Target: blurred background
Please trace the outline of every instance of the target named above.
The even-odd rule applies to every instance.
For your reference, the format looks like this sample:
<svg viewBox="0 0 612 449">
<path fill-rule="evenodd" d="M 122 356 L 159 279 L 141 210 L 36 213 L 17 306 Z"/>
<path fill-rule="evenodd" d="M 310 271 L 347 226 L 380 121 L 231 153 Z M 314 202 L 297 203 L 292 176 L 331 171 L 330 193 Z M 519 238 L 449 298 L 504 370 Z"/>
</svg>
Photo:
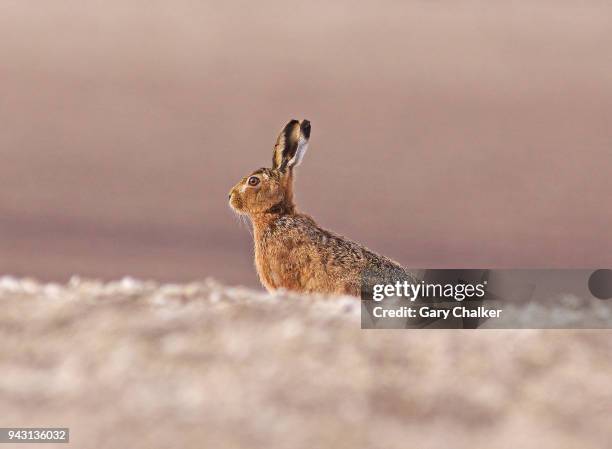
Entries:
<svg viewBox="0 0 612 449">
<path fill-rule="evenodd" d="M 185 281 L 212 276 L 226 283 L 257 286 L 251 236 L 227 207 L 227 192 L 238 179 L 254 169 L 269 165 L 275 136 L 289 118 L 309 118 L 314 126 L 310 148 L 296 178 L 297 205 L 321 223 L 411 267 L 611 267 L 612 181 L 612 34 L 610 1 L 540 1 L 284 2 L 120 1 L 53 1 L 1 0 L 0 13 L 0 273 L 63 281 L 73 274 L 108 279 L 128 275 L 165 281 Z"/>
</svg>

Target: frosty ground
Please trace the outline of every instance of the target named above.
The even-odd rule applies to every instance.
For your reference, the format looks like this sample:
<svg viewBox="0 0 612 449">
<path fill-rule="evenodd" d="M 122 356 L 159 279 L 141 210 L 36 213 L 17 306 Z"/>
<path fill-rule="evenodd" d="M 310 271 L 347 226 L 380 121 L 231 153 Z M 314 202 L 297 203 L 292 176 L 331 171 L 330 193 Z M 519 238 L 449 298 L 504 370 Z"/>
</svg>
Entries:
<svg viewBox="0 0 612 449">
<path fill-rule="evenodd" d="M 74 278 L 67 284 L 41 284 L 32 279 L 0 278 L 0 426 L 46 426 L 71 428 L 71 447 L 86 448 L 218 447 L 313 448 L 448 448 L 604 448 L 612 438 L 609 422 L 612 402 L 612 339 L 609 331 L 393 330 L 361 330 L 359 302 L 355 299 L 273 295 L 242 288 L 227 287 L 210 280 L 182 285 L 160 284 L 129 279 L 108 283 Z"/>
</svg>

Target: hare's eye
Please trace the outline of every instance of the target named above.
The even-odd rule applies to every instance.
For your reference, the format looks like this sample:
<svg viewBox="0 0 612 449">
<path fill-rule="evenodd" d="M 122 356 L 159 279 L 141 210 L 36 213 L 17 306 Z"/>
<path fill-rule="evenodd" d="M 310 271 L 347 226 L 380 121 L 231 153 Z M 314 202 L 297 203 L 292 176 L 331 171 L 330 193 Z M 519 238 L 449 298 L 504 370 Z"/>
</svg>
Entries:
<svg viewBox="0 0 612 449">
<path fill-rule="evenodd" d="M 255 176 L 251 176 L 247 181 L 249 186 L 256 186 L 259 184 L 260 180 L 259 178 Z"/>
</svg>

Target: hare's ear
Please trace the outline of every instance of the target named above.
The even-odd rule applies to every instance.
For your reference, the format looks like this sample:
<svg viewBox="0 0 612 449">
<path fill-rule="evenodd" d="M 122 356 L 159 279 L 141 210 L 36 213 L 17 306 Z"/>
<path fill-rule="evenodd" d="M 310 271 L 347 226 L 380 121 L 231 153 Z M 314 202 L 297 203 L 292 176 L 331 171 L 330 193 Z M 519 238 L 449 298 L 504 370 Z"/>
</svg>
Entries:
<svg viewBox="0 0 612 449">
<path fill-rule="evenodd" d="M 297 121 L 299 120 L 292 120 L 283 128 L 278 137 L 274 148 L 272 168 L 284 172 L 289 169 L 299 165 L 307 149 L 311 130 L 310 122 L 307 120 Z"/>
</svg>

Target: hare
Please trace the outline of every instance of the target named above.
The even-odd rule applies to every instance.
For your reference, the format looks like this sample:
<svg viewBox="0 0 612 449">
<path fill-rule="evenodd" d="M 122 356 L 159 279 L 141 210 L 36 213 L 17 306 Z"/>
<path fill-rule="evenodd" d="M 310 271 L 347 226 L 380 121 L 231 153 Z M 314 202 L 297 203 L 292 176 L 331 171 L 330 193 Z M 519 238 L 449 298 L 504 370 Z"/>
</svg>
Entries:
<svg viewBox="0 0 612 449">
<path fill-rule="evenodd" d="M 312 126 L 308 120 L 291 120 L 281 131 L 273 149 L 272 168 L 261 168 L 242 178 L 230 191 L 229 204 L 234 211 L 248 216 L 252 222 L 255 248 L 255 264 L 261 282 L 269 292 L 281 288 L 297 292 L 360 296 L 364 278 L 381 282 L 391 282 L 397 279 L 414 278 L 401 265 L 346 238 L 322 228 L 308 215 L 297 212 L 294 202 L 293 185 L 294 170 L 301 162 L 307 150 Z"/>
</svg>

